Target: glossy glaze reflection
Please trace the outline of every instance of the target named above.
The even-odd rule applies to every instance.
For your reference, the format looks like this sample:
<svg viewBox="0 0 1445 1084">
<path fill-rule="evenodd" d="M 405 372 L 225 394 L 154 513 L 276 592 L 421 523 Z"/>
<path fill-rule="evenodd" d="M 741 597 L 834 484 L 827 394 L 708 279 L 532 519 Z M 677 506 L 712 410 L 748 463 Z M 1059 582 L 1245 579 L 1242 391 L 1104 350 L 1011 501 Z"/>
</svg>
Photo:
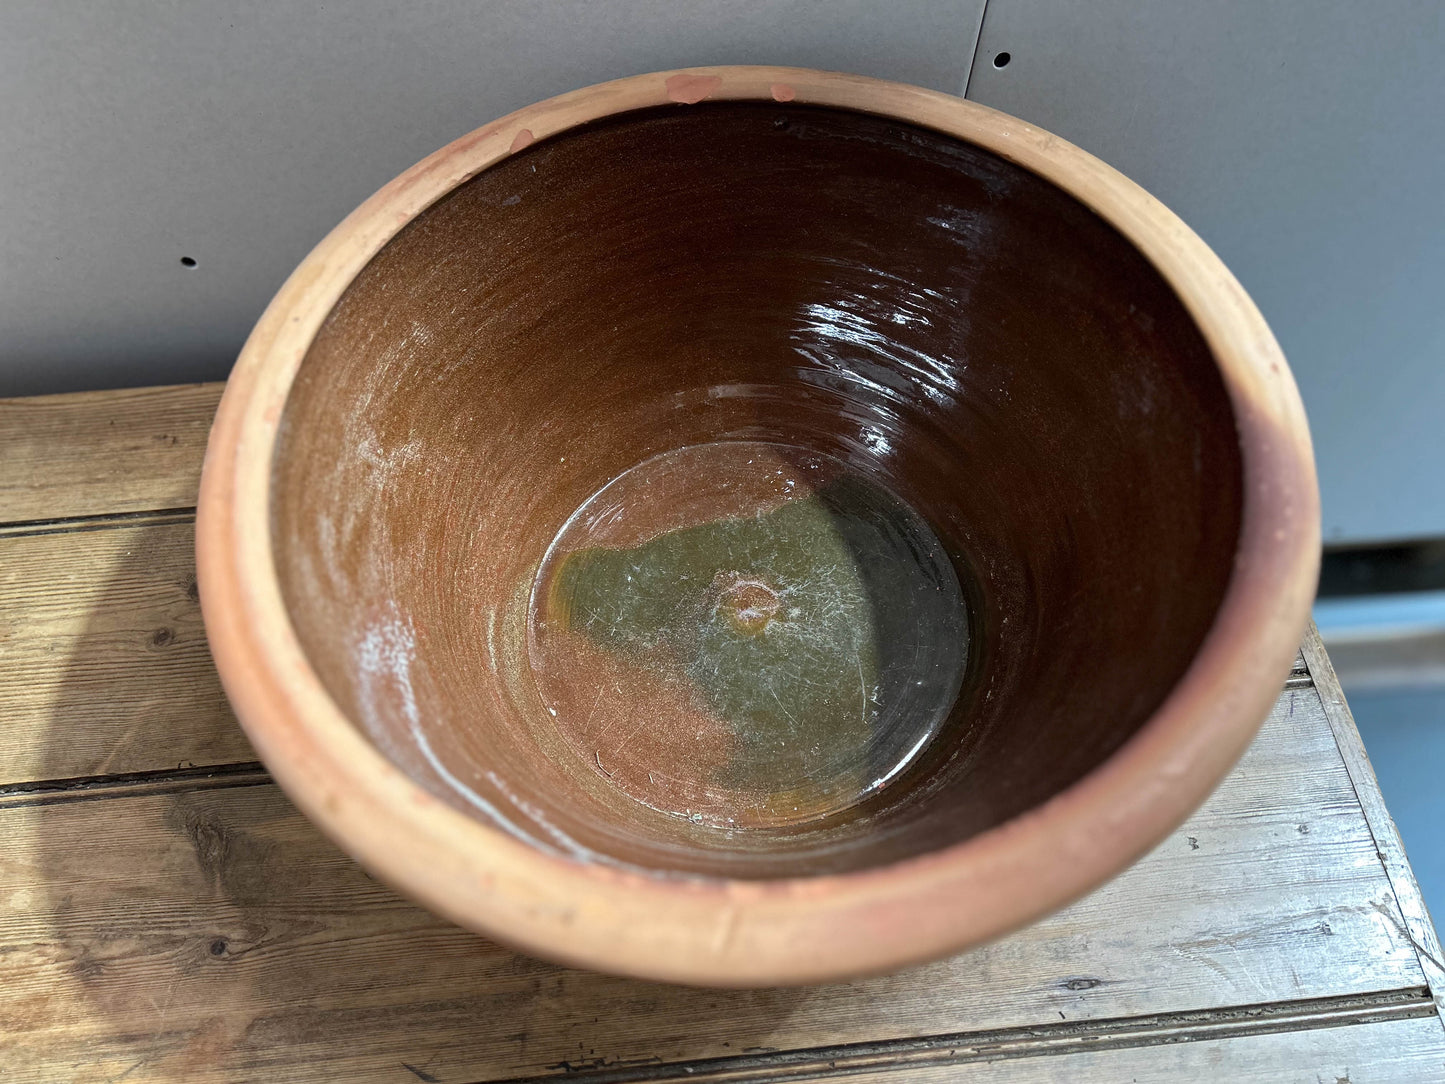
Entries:
<svg viewBox="0 0 1445 1084">
<path fill-rule="evenodd" d="M 464 184 L 416 218 L 353 281 L 312 343 L 288 399 L 276 463 L 273 551 L 291 619 L 309 659 L 339 705 L 391 760 L 443 800 L 549 850 L 665 873 L 755 878 L 859 870 L 958 842 L 1033 807 L 1092 770 L 1144 723 L 1187 667 L 1213 618 L 1232 570 L 1243 495 L 1234 417 L 1211 355 L 1181 303 L 1139 252 L 1073 197 L 985 150 L 906 124 L 836 109 L 708 103 L 627 114 L 536 143 Z M 935 736 L 881 788 L 792 811 L 754 807 L 746 832 L 721 830 L 730 814 L 638 790 L 636 771 L 623 780 L 584 724 L 567 728 L 529 628 L 543 559 L 576 510 L 634 467 L 686 448 L 747 442 L 786 447 L 875 482 L 925 523 L 957 578 L 967 625 L 961 677 L 946 718 L 919 727 Z M 748 626 L 776 621 L 777 586 L 740 567 L 704 590 L 719 619 Z M 569 633 L 607 666 L 647 648 L 581 623 Z M 723 717 L 729 692 L 693 684 L 697 709 Z"/>
</svg>

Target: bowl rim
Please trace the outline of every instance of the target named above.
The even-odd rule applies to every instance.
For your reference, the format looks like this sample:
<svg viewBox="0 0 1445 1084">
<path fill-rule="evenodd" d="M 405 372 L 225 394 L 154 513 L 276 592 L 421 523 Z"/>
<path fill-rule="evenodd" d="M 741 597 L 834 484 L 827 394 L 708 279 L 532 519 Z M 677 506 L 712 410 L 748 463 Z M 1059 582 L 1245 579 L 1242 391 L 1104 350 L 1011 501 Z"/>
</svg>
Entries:
<svg viewBox="0 0 1445 1084">
<path fill-rule="evenodd" d="M 197 512 L 198 577 L 205 625 L 222 683 L 250 740 L 284 791 L 327 835 L 378 877 L 456 923 L 558 962 L 649 979 L 726 986 L 800 984 L 858 976 L 940 957 L 1009 932 L 1083 895 L 1155 846 L 1202 802 L 1243 753 L 1280 693 L 1308 620 L 1320 550 L 1319 497 L 1304 408 L 1281 350 L 1249 297 L 1215 254 L 1173 212 L 1114 169 L 1057 136 L 987 107 L 928 89 L 848 74 L 772 66 L 726 66 L 655 72 L 595 85 L 530 105 L 459 138 L 398 176 L 351 213 L 297 267 L 265 310 L 236 362 L 210 433 Z M 1244 471 L 1244 505 L 1235 568 L 1218 613 L 1189 668 L 1149 720 L 1105 762 L 1042 805 L 956 845 L 897 862 L 844 874 L 752 881 L 662 875 L 546 853 L 448 806 L 394 767 L 337 706 L 306 659 L 284 604 L 271 550 L 269 481 L 279 425 L 292 381 L 315 335 L 345 288 L 390 237 L 453 188 L 533 142 L 612 115 L 670 103 L 681 109 L 702 101 L 756 101 L 826 106 L 896 119 L 976 144 L 1054 183 L 1103 217 L 1149 259 L 1188 309 L 1219 366 L 1235 414 Z"/>
</svg>

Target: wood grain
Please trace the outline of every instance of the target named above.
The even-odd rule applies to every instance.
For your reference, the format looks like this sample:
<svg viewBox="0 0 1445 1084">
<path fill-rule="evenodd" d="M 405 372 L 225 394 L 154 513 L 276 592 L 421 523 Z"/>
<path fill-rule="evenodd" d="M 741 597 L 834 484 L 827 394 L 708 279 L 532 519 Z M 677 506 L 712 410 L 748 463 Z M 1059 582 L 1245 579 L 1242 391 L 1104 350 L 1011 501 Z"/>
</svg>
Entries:
<svg viewBox="0 0 1445 1084">
<path fill-rule="evenodd" d="M 224 385 L 215 383 L 6 399 L 0 399 L 0 523 L 42 521 L 194 506 L 210 423 Z"/>
<path fill-rule="evenodd" d="M 1286 691 L 1258 743 L 1207 806 L 1155 853 L 1088 899 L 1004 941 L 942 963 L 864 982 L 799 990 L 724 992 L 667 987 L 574 971 L 531 960 L 465 933 L 400 900 L 323 840 L 270 785 L 0 810 L 0 954 L 7 978 L 0 992 L 0 1030 L 12 1045 L 0 1062 L 14 1081 L 66 1079 L 83 1062 L 102 1080 L 131 1073 L 142 1080 L 415 1081 L 403 1063 L 448 1083 L 522 1077 L 567 1069 L 643 1064 L 1034 1025 L 1421 988 L 1426 984 L 1313 689 Z"/>
<path fill-rule="evenodd" d="M 0 537 L 0 717 L 5 723 L 0 738 L 0 784 L 256 760 L 225 700 L 208 651 L 197 598 L 190 515 L 89 530 Z"/>
</svg>

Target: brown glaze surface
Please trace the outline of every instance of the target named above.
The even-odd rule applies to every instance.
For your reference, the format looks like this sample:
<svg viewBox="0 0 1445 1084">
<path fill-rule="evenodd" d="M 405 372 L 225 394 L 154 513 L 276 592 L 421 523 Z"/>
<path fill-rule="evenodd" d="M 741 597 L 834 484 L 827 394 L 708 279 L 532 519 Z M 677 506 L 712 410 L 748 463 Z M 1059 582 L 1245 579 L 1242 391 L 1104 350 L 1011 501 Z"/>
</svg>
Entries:
<svg viewBox="0 0 1445 1084">
<path fill-rule="evenodd" d="M 357 275 L 313 341 L 286 400 L 272 481 L 272 549 L 290 619 L 308 659 L 339 706 L 387 757 L 439 798 L 544 849 L 657 871 L 752 879 L 860 870 L 958 844 L 1047 800 L 1094 769 L 1147 721 L 1194 659 L 1231 580 L 1245 494 L 1235 413 L 1208 346 L 1171 288 L 1130 242 L 1069 194 L 986 150 L 898 121 L 791 103 L 708 103 L 624 114 L 533 143 L 517 136 L 514 153 L 418 215 Z M 922 517 L 948 551 L 969 605 L 970 645 L 964 687 L 942 731 L 893 785 L 818 820 L 731 830 L 658 811 L 625 792 L 546 712 L 529 648 L 530 593 L 545 552 L 572 513 L 606 484 L 653 455 L 720 441 L 770 442 L 832 457 L 896 494 Z M 652 700 L 609 709 L 646 726 L 658 762 L 703 754 L 674 732 L 691 708 L 663 689 Z M 668 87 L 687 102 L 708 90 L 691 82 Z M 625 545 L 681 524 L 654 524 Z"/>
</svg>

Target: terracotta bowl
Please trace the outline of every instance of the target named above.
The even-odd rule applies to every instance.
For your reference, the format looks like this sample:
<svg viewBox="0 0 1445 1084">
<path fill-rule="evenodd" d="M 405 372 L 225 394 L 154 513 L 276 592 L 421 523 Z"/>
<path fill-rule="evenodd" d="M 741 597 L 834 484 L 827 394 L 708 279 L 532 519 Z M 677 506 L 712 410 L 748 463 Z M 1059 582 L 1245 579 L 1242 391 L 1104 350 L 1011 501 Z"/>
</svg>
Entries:
<svg viewBox="0 0 1445 1084">
<path fill-rule="evenodd" d="M 970 103 L 913 87 L 796 69 L 723 68 L 635 77 L 553 98 L 475 131 L 409 170 L 354 212 L 297 268 L 256 327 L 233 374 L 211 436 L 200 502 L 198 556 L 206 625 L 224 684 L 254 745 L 296 804 L 369 869 L 446 917 L 539 955 L 598 969 L 692 983 L 743 985 L 824 981 L 937 957 L 1003 933 L 1074 899 L 1143 854 L 1194 809 L 1242 753 L 1278 693 L 1303 630 L 1317 570 L 1319 506 L 1305 419 L 1287 364 L 1257 310 L 1217 257 L 1167 209 L 1109 167 L 1044 131 Z"/>
</svg>

